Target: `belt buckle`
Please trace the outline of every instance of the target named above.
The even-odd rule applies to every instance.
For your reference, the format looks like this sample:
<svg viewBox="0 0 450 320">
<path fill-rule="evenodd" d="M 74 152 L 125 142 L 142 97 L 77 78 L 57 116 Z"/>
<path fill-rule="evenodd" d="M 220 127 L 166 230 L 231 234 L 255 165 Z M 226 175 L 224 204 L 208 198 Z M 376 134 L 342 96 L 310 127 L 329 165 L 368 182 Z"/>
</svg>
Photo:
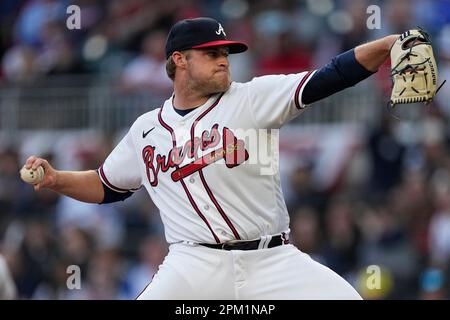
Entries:
<svg viewBox="0 0 450 320">
<path fill-rule="evenodd" d="M 229 246 L 231 251 L 232 247 L 242 241 L 236 240 L 228 240 L 230 241 L 223 242 L 221 248 L 222 250 L 226 250 L 225 247 L 225 246 Z"/>
</svg>

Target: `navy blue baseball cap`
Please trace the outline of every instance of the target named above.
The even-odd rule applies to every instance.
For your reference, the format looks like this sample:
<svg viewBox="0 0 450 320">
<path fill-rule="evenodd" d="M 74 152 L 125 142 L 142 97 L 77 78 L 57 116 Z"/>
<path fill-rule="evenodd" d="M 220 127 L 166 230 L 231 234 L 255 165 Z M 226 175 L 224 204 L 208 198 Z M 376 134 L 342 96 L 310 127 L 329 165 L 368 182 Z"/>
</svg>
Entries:
<svg viewBox="0 0 450 320">
<path fill-rule="evenodd" d="M 166 43 L 166 58 L 169 58 L 173 52 L 178 51 L 211 47 L 227 45 L 230 54 L 243 52 L 247 50 L 248 46 L 244 43 L 235 41 L 227 40 L 225 31 L 219 22 L 212 18 L 200 17 L 201 18 L 188 19 L 182 20 L 176 23 L 170 30 Z"/>
</svg>

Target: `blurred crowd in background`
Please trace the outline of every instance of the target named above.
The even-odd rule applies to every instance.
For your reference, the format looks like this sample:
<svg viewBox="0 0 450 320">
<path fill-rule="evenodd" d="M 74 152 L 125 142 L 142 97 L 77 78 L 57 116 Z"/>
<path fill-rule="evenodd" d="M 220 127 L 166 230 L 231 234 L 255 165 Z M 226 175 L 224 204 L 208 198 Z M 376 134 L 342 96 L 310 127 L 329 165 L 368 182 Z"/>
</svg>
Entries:
<svg viewBox="0 0 450 320">
<path fill-rule="evenodd" d="M 320 67 L 337 54 L 364 42 L 419 26 L 431 33 L 441 79 L 450 79 L 450 0 L 375 1 L 351 0 L 103 0 L 62 1 L 58 0 L 1 0 L 0 5 L 0 88 L 26 87 L 55 75 L 88 75 L 88 83 L 108 82 L 121 93 L 150 93 L 162 102 L 171 92 L 171 81 L 166 77 L 164 47 L 167 31 L 175 21 L 188 17 L 211 16 L 222 22 L 229 38 L 241 40 L 249 44 L 250 51 L 231 57 L 233 80 L 246 81 L 257 75 L 297 72 Z M 345 152 L 346 160 L 328 183 L 318 183 L 321 171 L 310 151 L 290 159 L 288 173 L 284 175 L 283 184 L 291 218 L 291 239 L 300 249 L 349 280 L 366 299 L 450 299 L 450 136 L 448 122 L 450 114 L 450 90 L 445 85 L 431 106 L 424 108 L 418 127 L 402 127 L 402 123 L 385 114 L 360 130 L 357 142 Z M 0 298 L 33 299 L 134 299 L 151 280 L 168 249 L 158 212 L 145 191 L 140 191 L 124 202 L 106 205 L 89 205 L 46 191 L 36 192 L 20 180 L 18 172 L 30 150 L 29 144 L 17 145 L 3 141 L 0 145 L 0 275 L 10 272 L 14 287 L 4 285 L 0 276 Z M 79 170 L 97 168 L 118 141 L 115 136 L 97 134 L 79 139 L 46 142 L 53 147 L 40 154 L 61 169 Z M 386 97 L 390 92 L 389 63 L 373 77 L 372 89 Z M 68 30 L 66 9 L 71 3 L 81 7 L 81 30 Z M 68 265 L 78 265 L 81 271 L 81 290 L 68 290 L 66 281 Z M 374 4 L 381 8 L 381 29 L 368 29 L 366 8 Z M 373 265 L 381 267 L 381 288 L 368 286 Z M 332 166 L 333 156 L 320 166 Z"/>
</svg>

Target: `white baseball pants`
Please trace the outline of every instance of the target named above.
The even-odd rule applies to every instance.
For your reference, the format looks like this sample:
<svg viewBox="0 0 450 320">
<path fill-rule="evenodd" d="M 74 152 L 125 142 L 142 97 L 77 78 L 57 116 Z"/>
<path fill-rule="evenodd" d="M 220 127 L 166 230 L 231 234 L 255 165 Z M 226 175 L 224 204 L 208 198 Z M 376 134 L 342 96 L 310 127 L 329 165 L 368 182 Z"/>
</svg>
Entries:
<svg viewBox="0 0 450 320">
<path fill-rule="evenodd" d="M 284 245 L 268 249 L 264 249 L 244 251 L 238 250 L 227 251 L 209 248 L 198 245 L 180 244 L 172 244 L 169 249 L 169 253 L 151 282 L 140 295 L 137 299 L 174 300 L 233 300 L 237 299 L 248 300 L 277 300 L 310 299 L 314 300 L 329 299 L 362 299 L 356 290 L 346 281 L 332 270 L 318 263 L 292 245 Z"/>
</svg>

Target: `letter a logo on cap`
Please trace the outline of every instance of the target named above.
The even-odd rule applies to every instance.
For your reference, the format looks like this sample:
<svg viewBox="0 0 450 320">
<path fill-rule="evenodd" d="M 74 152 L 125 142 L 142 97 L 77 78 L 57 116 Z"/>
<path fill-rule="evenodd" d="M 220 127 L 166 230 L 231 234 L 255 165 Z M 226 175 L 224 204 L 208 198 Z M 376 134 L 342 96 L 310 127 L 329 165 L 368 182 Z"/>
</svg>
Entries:
<svg viewBox="0 0 450 320">
<path fill-rule="evenodd" d="M 225 32 L 221 24 L 219 22 L 219 28 L 216 32 L 217 35 L 220 35 L 220 33 L 223 33 L 224 36 L 226 36 Z"/>
</svg>

